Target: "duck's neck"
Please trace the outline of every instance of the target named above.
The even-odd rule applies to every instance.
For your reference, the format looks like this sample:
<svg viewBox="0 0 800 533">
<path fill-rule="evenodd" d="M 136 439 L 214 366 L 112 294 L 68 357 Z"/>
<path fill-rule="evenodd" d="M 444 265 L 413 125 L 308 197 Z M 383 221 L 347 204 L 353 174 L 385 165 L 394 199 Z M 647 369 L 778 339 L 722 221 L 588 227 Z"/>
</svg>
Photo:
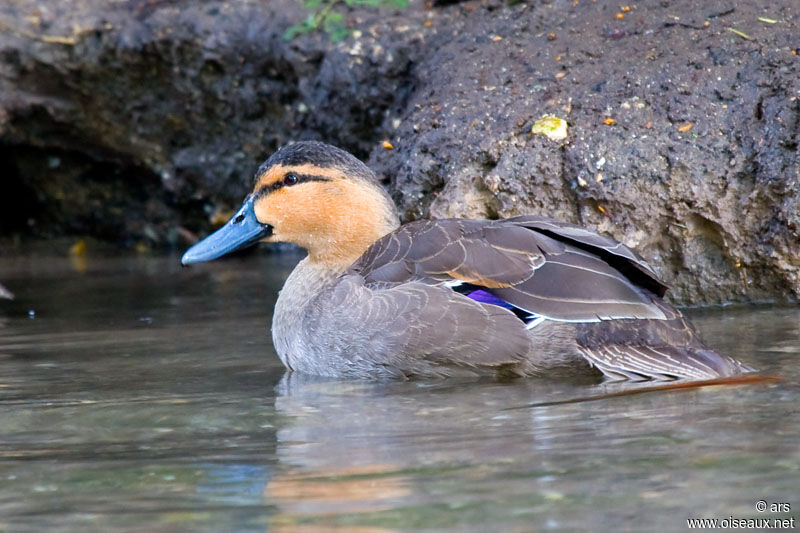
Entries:
<svg viewBox="0 0 800 533">
<path fill-rule="evenodd" d="M 367 233 L 354 233 L 347 237 L 339 235 L 329 238 L 324 248 L 319 249 L 309 248 L 307 258 L 309 265 L 330 271 L 336 275 L 342 273 L 358 259 L 375 242 L 395 228 L 385 228 L 389 231 L 379 231 Z"/>
<path fill-rule="evenodd" d="M 396 214 L 386 215 L 382 220 L 375 214 L 353 213 L 351 209 L 349 216 L 343 214 L 331 227 L 329 231 L 315 235 L 305 247 L 308 251 L 308 263 L 340 273 L 354 263 L 374 243 L 381 238 L 399 227 L 399 223 Z"/>
<path fill-rule="evenodd" d="M 294 309 L 302 308 L 325 287 L 342 274 L 346 268 L 334 268 L 330 264 L 315 262 L 309 256 L 299 262 L 286 280 L 280 293 L 276 307 L 276 315 L 280 307 L 290 307 Z"/>
<path fill-rule="evenodd" d="M 289 276 L 279 294 L 275 306 L 272 324 L 272 335 L 275 348 L 280 358 L 287 367 L 292 368 L 291 354 L 304 347 L 304 326 L 307 322 L 313 306 L 314 299 L 325 292 L 343 272 L 326 265 L 311 261 L 310 256 L 301 260 Z"/>
</svg>

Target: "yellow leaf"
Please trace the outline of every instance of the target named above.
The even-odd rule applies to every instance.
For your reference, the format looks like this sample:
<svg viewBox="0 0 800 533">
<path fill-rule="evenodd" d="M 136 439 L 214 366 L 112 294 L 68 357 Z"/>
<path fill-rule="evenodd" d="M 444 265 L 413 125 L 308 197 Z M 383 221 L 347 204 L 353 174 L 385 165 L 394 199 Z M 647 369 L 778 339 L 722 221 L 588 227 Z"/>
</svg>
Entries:
<svg viewBox="0 0 800 533">
<path fill-rule="evenodd" d="M 568 134 L 568 125 L 566 120 L 553 115 L 545 115 L 535 122 L 531 129 L 531 134 L 537 134 L 544 135 L 551 139 L 556 141 L 565 139 Z"/>
</svg>

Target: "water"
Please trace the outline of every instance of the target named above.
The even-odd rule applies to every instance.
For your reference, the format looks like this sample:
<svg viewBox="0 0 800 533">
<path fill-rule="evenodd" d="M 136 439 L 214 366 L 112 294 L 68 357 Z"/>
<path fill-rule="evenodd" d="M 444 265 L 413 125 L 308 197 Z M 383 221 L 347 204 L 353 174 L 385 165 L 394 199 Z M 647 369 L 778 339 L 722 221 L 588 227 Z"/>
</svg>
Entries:
<svg viewBox="0 0 800 533">
<path fill-rule="evenodd" d="M 0 259 L 0 279 L 18 298 L 0 302 L 0 531 L 163 532 L 243 531 L 364 532 L 436 530 L 463 531 L 686 531 L 686 518 L 796 518 L 800 507 L 800 308 L 756 307 L 691 312 L 710 345 L 783 380 L 778 383 L 658 392 L 560 404 L 550 403 L 634 388 L 631 384 L 575 383 L 531 379 L 507 383 L 463 380 L 377 383 L 311 379 L 285 375 L 272 349 L 267 330 L 277 290 L 297 258 L 292 256 L 252 257 L 182 269 L 175 258 L 77 260 L 21 257 Z M 757 512 L 758 501 L 790 504 L 791 512 Z"/>
</svg>

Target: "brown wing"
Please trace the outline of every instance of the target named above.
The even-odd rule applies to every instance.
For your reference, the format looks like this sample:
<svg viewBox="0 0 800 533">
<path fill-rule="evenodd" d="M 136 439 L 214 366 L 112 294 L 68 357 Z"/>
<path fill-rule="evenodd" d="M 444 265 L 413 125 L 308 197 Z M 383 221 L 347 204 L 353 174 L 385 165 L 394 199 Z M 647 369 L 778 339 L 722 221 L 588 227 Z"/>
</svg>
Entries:
<svg viewBox="0 0 800 533">
<path fill-rule="evenodd" d="M 534 314 L 557 320 L 581 322 L 620 318 L 665 318 L 662 310 L 655 304 L 647 286 L 663 287 L 647 265 L 628 248 L 612 240 L 574 226 L 563 225 L 542 217 L 520 217 L 515 219 L 492 221 L 453 219 L 414 222 L 406 225 L 375 243 L 353 267 L 370 285 L 393 285 L 414 280 L 431 284 L 458 281 L 482 287 L 514 306 Z"/>
<path fill-rule="evenodd" d="M 660 297 L 664 296 L 668 288 L 639 254 L 621 243 L 609 237 L 600 235 L 580 226 L 565 223 L 541 216 L 519 216 L 507 220 L 509 222 L 533 229 L 576 246 L 590 251 L 602 257 L 631 278 L 635 279 L 636 283 L 646 288 Z"/>
</svg>

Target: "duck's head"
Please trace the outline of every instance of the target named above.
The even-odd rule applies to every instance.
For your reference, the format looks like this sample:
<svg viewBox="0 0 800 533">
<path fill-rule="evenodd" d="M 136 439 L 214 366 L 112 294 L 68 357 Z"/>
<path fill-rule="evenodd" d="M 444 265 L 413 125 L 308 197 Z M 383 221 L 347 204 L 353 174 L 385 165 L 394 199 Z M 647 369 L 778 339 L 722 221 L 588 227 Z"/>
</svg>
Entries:
<svg viewBox="0 0 800 533">
<path fill-rule="evenodd" d="M 398 227 L 399 219 L 393 202 L 377 181 L 372 171 L 356 158 L 344 150 L 320 142 L 296 142 L 275 152 L 256 172 L 254 189 L 234 216 L 221 228 L 186 251 L 181 260 L 184 265 L 211 260 L 258 242 L 290 242 L 305 248 L 311 261 L 341 268 L 349 266 L 375 241 Z"/>
</svg>

